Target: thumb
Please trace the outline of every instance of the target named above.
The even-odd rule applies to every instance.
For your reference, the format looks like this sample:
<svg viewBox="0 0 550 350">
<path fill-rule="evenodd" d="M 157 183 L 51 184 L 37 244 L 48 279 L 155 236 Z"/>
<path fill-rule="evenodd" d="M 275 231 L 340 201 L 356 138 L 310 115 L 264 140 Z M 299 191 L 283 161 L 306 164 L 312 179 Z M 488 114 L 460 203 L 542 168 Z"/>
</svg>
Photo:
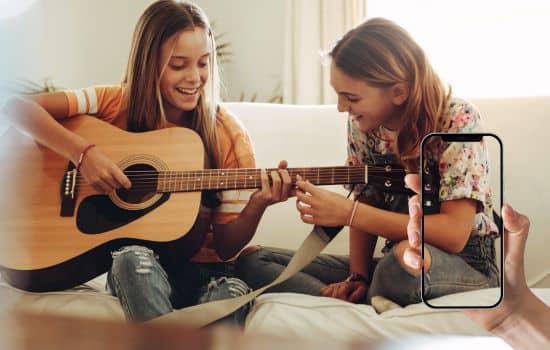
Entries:
<svg viewBox="0 0 550 350">
<path fill-rule="evenodd" d="M 525 281 L 524 272 L 524 257 L 526 242 L 530 225 L 528 217 L 515 211 L 509 204 L 505 204 L 502 210 L 502 214 L 505 231 L 504 239 L 505 251 L 505 260 L 506 266 L 505 273 L 508 279 L 519 281 Z"/>
<path fill-rule="evenodd" d="M 364 295 L 366 291 L 366 287 L 359 285 L 352 293 L 347 300 L 354 303 L 359 301 Z"/>
<path fill-rule="evenodd" d="M 296 186 L 301 190 L 308 193 L 313 194 L 317 189 L 315 186 L 308 181 L 304 181 L 304 179 L 299 175 L 297 175 L 297 179 Z"/>
</svg>

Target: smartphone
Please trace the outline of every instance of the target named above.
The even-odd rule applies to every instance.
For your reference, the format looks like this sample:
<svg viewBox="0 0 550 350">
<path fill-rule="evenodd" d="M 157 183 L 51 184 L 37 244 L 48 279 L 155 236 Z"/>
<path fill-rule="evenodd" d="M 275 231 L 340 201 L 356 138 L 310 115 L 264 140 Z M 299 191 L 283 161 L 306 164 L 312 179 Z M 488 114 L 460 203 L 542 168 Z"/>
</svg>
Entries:
<svg viewBox="0 0 550 350">
<path fill-rule="evenodd" d="M 421 278 L 422 301 L 428 306 L 434 308 L 493 308 L 499 304 L 503 296 L 503 227 L 501 217 L 503 201 L 503 160 L 502 143 L 499 137 L 490 133 L 431 133 L 421 141 L 421 203 L 423 211 L 421 227 L 422 254 L 425 264 Z"/>
</svg>

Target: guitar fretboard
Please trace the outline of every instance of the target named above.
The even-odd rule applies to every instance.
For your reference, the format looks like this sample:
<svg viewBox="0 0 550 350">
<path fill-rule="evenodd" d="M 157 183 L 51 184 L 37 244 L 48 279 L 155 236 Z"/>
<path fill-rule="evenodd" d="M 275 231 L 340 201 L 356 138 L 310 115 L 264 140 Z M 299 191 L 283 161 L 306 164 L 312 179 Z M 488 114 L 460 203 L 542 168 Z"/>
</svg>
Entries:
<svg viewBox="0 0 550 350">
<path fill-rule="evenodd" d="M 158 179 L 157 192 L 186 192 L 208 190 L 249 189 L 261 188 L 262 182 L 260 169 L 253 169 L 241 168 L 239 169 L 209 169 L 193 171 L 162 171 L 158 173 Z M 303 179 L 307 180 L 316 185 L 352 184 L 361 183 L 365 183 L 365 166 L 343 166 L 339 167 L 287 168 L 293 185 L 296 181 L 296 175 L 300 175 Z M 268 175 L 273 171 L 278 171 L 274 168 L 266 169 L 269 179 L 272 178 Z"/>
</svg>

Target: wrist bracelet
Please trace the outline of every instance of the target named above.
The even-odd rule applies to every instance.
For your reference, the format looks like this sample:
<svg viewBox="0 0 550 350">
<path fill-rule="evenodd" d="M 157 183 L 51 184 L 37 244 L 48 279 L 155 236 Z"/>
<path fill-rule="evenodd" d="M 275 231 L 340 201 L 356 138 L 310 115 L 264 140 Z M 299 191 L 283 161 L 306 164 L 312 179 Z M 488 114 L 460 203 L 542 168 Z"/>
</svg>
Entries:
<svg viewBox="0 0 550 350">
<path fill-rule="evenodd" d="M 355 200 L 351 215 L 349 221 L 348 226 L 351 227 L 353 222 L 354 217 L 356 212 L 359 201 L 357 200 Z"/>
<path fill-rule="evenodd" d="M 351 273 L 346 279 L 345 281 L 348 282 L 358 282 L 356 281 L 365 282 L 363 283 L 369 284 L 369 281 L 367 277 L 361 274 L 357 273 Z"/>
<path fill-rule="evenodd" d="M 79 171 L 83 161 L 84 157 L 88 151 L 92 148 L 96 146 L 95 144 L 91 144 L 87 146 L 86 146 L 82 152 L 81 153 L 79 157 L 79 159 L 76 166 L 76 171 Z"/>
</svg>

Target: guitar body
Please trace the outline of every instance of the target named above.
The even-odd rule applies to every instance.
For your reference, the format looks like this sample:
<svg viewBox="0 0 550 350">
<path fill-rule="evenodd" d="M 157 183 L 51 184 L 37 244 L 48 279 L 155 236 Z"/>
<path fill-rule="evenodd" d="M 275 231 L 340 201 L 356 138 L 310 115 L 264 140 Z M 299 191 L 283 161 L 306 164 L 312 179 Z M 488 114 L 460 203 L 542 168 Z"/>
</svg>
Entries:
<svg viewBox="0 0 550 350">
<path fill-rule="evenodd" d="M 73 199 L 63 193 L 74 185 L 66 182 L 68 161 L 25 135 L 12 128 L 0 138 L 0 151 L 2 194 L 0 198 L 0 269 L 4 280 L 18 288 L 31 291 L 46 291 L 70 288 L 107 271 L 111 264 L 110 252 L 128 244 L 146 245 L 160 253 L 164 252 L 183 262 L 200 248 L 207 228 L 197 221 L 202 192 L 159 193 L 141 188 L 137 182 L 129 191 L 107 195 L 99 194 L 82 180 Z M 141 133 L 130 133 L 92 117 L 80 116 L 62 122 L 64 126 L 96 145 L 123 169 L 134 169 L 147 172 L 165 170 L 203 170 L 204 150 L 200 137 L 189 129 L 171 128 Z"/>
</svg>

